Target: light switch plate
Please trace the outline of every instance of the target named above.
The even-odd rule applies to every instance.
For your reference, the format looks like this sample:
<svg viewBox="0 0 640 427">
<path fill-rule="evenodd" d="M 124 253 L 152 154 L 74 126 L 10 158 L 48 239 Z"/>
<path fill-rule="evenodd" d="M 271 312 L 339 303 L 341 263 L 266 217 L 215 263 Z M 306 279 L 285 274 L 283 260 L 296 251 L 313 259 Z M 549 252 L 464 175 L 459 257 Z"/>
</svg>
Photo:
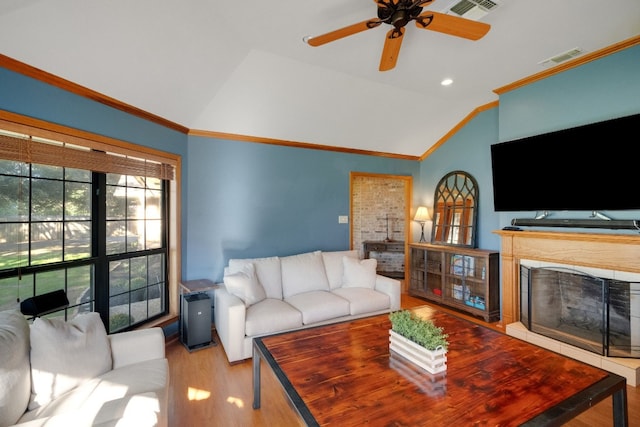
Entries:
<svg viewBox="0 0 640 427">
<path fill-rule="evenodd" d="M 342 215 L 338 217 L 338 223 L 340 224 L 344 224 L 348 223 L 348 216 L 344 215 Z"/>
</svg>

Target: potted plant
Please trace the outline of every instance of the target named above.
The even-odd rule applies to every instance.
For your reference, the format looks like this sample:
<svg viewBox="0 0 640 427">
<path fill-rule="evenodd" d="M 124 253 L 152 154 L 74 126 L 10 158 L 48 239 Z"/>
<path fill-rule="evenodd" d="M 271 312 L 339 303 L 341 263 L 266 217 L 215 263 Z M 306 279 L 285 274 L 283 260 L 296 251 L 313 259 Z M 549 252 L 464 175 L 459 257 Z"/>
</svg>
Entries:
<svg viewBox="0 0 640 427">
<path fill-rule="evenodd" d="M 392 327 L 389 332 L 390 336 L 390 350 L 400 355 L 433 374 L 446 371 L 446 355 L 448 347 L 448 335 L 444 333 L 443 329 L 435 325 L 431 320 L 423 319 L 413 312 L 408 310 L 399 310 L 389 314 Z"/>
</svg>

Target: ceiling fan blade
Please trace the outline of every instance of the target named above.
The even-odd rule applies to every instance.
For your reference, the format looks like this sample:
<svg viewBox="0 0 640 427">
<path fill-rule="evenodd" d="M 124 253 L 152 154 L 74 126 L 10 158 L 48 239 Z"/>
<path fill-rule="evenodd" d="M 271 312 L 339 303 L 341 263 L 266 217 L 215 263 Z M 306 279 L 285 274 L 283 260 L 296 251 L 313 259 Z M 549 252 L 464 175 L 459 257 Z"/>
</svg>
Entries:
<svg viewBox="0 0 640 427">
<path fill-rule="evenodd" d="M 443 33 L 472 40 L 477 40 L 483 37 L 489 30 L 492 27 L 488 24 L 438 12 L 428 11 L 423 13 L 416 18 L 416 27 L 426 29 Z"/>
<path fill-rule="evenodd" d="M 377 18 L 364 21 L 318 36 L 311 37 L 307 39 L 307 43 L 312 46 L 319 46 L 366 30 L 374 28 L 380 25 L 383 22 Z"/>
<path fill-rule="evenodd" d="M 405 29 L 403 28 L 396 29 L 394 28 L 387 33 L 385 42 L 380 62 L 379 71 L 387 71 L 394 68 L 396 64 L 402 42 Z"/>
</svg>

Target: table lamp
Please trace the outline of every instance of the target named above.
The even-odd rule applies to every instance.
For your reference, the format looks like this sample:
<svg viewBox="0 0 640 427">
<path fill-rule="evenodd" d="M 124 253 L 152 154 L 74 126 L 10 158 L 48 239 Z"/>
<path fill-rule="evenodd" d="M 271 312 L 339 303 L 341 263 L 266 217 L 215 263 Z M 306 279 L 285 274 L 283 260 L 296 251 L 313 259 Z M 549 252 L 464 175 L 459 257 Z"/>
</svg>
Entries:
<svg viewBox="0 0 640 427">
<path fill-rule="evenodd" d="M 424 226 L 426 222 L 432 220 L 427 207 L 421 206 L 417 210 L 414 219 L 416 222 L 420 223 L 421 227 L 421 235 L 419 243 L 426 242 L 424 232 Z"/>
</svg>

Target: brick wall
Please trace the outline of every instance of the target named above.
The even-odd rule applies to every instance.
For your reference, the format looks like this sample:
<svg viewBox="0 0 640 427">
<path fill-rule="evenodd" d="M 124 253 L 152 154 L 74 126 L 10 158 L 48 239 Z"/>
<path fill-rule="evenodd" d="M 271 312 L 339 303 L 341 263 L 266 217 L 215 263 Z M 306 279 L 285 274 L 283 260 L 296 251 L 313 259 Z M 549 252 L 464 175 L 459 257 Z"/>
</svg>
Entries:
<svg viewBox="0 0 640 427">
<path fill-rule="evenodd" d="M 407 188 L 409 184 L 407 180 L 390 177 L 362 176 L 355 176 L 352 182 L 352 230 L 353 248 L 358 250 L 363 258 L 363 242 L 367 240 L 382 241 L 388 238 L 395 241 L 403 241 L 405 236 L 405 212 Z M 404 254 L 379 252 L 381 253 L 371 253 L 370 257 L 378 259 L 378 271 L 404 271 Z"/>
</svg>

